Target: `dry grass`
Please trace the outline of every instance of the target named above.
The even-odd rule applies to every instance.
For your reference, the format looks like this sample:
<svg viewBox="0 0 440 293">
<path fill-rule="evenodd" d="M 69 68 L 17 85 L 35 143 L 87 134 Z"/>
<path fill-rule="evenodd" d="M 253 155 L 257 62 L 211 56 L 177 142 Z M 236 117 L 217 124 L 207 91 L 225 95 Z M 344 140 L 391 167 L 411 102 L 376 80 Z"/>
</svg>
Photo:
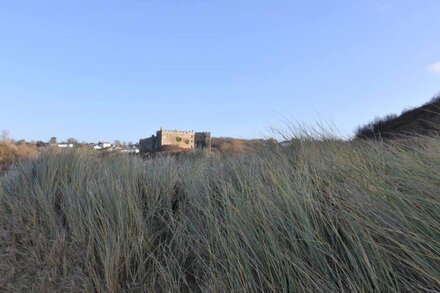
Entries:
<svg viewBox="0 0 440 293">
<path fill-rule="evenodd" d="M 251 140 L 225 137 L 213 137 L 212 140 L 212 152 L 222 154 L 232 154 L 243 153 L 248 152 L 255 148 L 268 143 L 268 140 L 256 139 L 249 139 Z"/>
<path fill-rule="evenodd" d="M 32 145 L 24 143 L 23 144 L 19 144 L 4 140 L 5 141 L 0 141 L 0 175 L 1 171 L 6 169 L 12 164 L 21 158 L 37 155 L 38 151 L 38 147 Z"/>
<path fill-rule="evenodd" d="M 293 146 L 262 148 L 252 153 L 230 156 L 208 156 L 200 154 L 144 160 L 134 157 L 110 155 L 104 159 L 83 152 L 49 152 L 41 154 L 37 159 L 22 161 L 0 179 L 0 291 L 87 291 L 110 292 L 128 291 L 265 292 L 439 292 L 440 285 L 440 138 L 419 138 L 417 142 L 411 141 L 383 144 L 379 142 L 354 142 L 299 140 Z"/>
</svg>

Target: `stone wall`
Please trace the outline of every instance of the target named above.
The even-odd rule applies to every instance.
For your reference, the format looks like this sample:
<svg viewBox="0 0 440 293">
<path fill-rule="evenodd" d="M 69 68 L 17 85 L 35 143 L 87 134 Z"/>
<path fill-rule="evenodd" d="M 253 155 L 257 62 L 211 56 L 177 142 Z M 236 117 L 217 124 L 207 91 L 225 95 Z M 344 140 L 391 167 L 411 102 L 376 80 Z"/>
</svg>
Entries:
<svg viewBox="0 0 440 293">
<path fill-rule="evenodd" d="M 196 132 L 195 135 L 195 148 L 200 149 L 206 150 L 210 152 L 211 150 L 211 136 L 210 132 Z"/>
<path fill-rule="evenodd" d="M 153 135 L 149 138 L 141 139 L 139 141 L 139 147 L 140 151 L 144 153 L 156 151 L 157 137 Z"/>
<path fill-rule="evenodd" d="M 139 144 L 140 151 L 143 153 L 153 152 L 158 151 L 161 147 L 166 146 L 172 146 L 177 147 L 183 149 L 203 149 L 209 151 L 211 150 L 211 136 L 210 132 L 179 131 L 175 130 L 158 130 L 155 136 L 153 135 L 149 138 L 144 139 L 140 139 Z"/>
<path fill-rule="evenodd" d="M 160 130 L 159 132 L 158 130 L 157 136 L 160 140 L 159 141 L 160 146 L 163 146 L 170 145 L 185 149 L 190 149 L 194 148 L 194 140 L 195 132 L 191 131 L 164 130 Z"/>
</svg>

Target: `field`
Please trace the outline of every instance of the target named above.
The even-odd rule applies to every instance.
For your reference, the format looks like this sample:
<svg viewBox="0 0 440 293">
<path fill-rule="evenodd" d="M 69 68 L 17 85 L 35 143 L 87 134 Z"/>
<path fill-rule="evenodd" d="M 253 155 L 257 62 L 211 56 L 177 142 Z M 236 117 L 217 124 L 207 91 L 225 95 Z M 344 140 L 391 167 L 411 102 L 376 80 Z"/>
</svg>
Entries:
<svg viewBox="0 0 440 293">
<path fill-rule="evenodd" d="M 0 291 L 80 291 L 117 292 L 121 291 L 270 292 L 436 292 L 440 291 L 440 137 L 419 137 L 391 142 L 320 140 L 303 137 L 288 146 L 262 145 L 247 153 L 206 155 L 202 153 L 186 154 L 179 157 L 162 157 L 144 160 L 135 156 L 112 155 L 101 157 L 85 151 L 43 152 L 35 158 L 20 161 L 0 179 Z"/>
</svg>

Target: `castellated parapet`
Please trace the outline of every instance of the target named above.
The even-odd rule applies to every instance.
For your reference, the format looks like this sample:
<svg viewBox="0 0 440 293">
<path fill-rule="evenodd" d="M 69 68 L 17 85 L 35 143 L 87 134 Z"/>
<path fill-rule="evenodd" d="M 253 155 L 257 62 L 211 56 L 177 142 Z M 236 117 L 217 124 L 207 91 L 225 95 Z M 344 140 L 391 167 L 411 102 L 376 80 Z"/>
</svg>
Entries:
<svg viewBox="0 0 440 293">
<path fill-rule="evenodd" d="M 162 147 L 166 146 L 170 146 L 179 148 L 184 150 L 199 149 L 211 150 L 211 136 L 210 132 L 178 131 L 180 130 L 166 130 L 163 129 L 156 131 L 156 135 L 152 135 L 150 138 L 142 139 L 139 142 L 141 152 L 145 153 L 159 151 Z"/>
</svg>

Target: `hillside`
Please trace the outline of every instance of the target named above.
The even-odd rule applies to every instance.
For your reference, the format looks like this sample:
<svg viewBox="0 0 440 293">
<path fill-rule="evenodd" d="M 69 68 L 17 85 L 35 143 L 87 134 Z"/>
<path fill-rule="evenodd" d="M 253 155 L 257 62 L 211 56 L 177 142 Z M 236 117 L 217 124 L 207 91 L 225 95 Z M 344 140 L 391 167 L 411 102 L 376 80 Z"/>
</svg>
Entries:
<svg viewBox="0 0 440 293">
<path fill-rule="evenodd" d="M 217 154 L 236 154 L 248 152 L 263 145 L 270 143 L 275 141 L 264 139 L 244 139 L 228 137 L 213 137 L 211 143 L 211 149 L 212 153 Z M 176 146 L 163 146 L 154 153 L 169 155 L 175 155 L 184 153 L 192 151 L 192 149 L 186 149 L 180 148 Z"/>
<path fill-rule="evenodd" d="M 399 116 L 395 115 L 389 115 L 383 118 L 377 118 L 370 123 L 358 129 L 356 134 L 356 138 L 391 138 L 418 134 L 419 135 L 428 135 L 440 132 L 440 96 L 433 99 L 429 102 L 419 107 L 403 111 Z"/>
<path fill-rule="evenodd" d="M 241 153 L 249 151 L 254 148 L 271 142 L 270 140 L 262 139 L 243 139 L 227 137 L 212 137 L 212 153 L 224 153 L 222 154 L 231 153 Z"/>
</svg>

